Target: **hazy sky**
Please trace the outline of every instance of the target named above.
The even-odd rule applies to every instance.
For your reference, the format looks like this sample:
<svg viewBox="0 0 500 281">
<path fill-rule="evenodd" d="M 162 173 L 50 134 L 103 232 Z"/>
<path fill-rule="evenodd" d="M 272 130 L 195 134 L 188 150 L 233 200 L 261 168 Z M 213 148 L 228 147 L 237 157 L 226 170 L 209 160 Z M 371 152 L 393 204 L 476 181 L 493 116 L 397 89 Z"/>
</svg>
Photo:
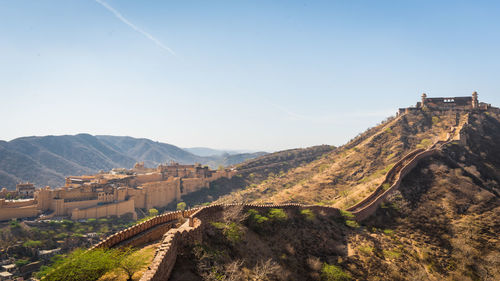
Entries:
<svg viewBox="0 0 500 281">
<path fill-rule="evenodd" d="M 430 96 L 464 96 L 478 90 L 480 99 L 500 107 L 500 5 L 492 1 L 272 1 L 224 1 L 40 0 L 0 0 L 0 139 L 9 140 L 20 136 L 73 134 L 80 133 L 122 135 L 149 138 L 183 147 L 200 146 L 231 149 L 273 150 L 324 144 L 339 145 L 396 112 L 398 108 L 414 105 L 425 91 Z"/>
</svg>

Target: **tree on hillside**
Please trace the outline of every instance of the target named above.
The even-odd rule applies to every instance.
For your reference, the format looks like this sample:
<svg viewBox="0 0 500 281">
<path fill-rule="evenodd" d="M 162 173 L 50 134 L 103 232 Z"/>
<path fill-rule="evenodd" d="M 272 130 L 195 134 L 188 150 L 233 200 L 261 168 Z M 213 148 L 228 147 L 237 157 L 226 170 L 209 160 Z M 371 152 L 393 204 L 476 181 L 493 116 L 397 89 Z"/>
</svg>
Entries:
<svg viewBox="0 0 500 281">
<path fill-rule="evenodd" d="M 57 281 L 61 280 L 70 281 L 94 281 L 99 279 L 104 274 L 117 266 L 117 264 L 120 260 L 120 253 L 115 250 L 96 249 L 91 251 L 86 251 L 82 249 L 78 249 L 73 252 L 63 259 L 57 261 L 51 266 L 47 267 L 38 274 L 38 277 L 48 281 Z"/>
<path fill-rule="evenodd" d="M 134 253 L 130 248 L 125 250 L 122 254 L 122 255 L 118 264 L 118 268 L 124 272 L 127 276 L 128 277 L 127 281 L 132 281 L 133 279 L 132 278 L 135 273 L 139 271 L 148 264 L 148 263 L 143 256 L 136 252 Z"/>
</svg>

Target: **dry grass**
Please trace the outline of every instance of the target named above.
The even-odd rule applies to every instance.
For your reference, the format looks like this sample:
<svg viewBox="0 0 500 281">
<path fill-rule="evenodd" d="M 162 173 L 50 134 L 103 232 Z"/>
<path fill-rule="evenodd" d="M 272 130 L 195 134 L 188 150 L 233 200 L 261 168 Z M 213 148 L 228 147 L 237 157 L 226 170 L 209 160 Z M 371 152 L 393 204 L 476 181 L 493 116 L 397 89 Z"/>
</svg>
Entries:
<svg viewBox="0 0 500 281">
<path fill-rule="evenodd" d="M 392 120 L 368 131 L 361 140 L 356 140 L 306 165 L 298 167 L 278 176 L 273 176 L 261 183 L 219 199 L 218 202 L 275 203 L 285 203 L 290 202 L 329 205 L 340 208 L 346 208 L 355 204 L 371 193 L 376 187 L 381 184 L 387 172 L 401 157 L 417 147 L 427 147 L 436 140 L 441 138 L 455 125 L 455 115 L 434 116 L 430 113 L 418 113 Z"/>
</svg>

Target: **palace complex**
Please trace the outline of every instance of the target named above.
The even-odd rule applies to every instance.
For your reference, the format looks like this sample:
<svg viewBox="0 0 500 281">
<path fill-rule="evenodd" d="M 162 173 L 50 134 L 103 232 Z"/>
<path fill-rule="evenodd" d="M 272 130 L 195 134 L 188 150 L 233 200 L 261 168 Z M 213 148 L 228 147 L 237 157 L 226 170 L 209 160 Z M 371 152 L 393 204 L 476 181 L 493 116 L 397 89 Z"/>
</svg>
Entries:
<svg viewBox="0 0 500 281">
<path fill-rule="evenodd" d="M 181 165 L 175 162 L 168 165 L 160 165 L 155 169 L 145 168 L 143 163 L 137 163 L 133 169 L 114 169 L 107 173 L 102 172 L 95 175 L 67 177 L 65 186 L 53 189 L 46 187 L 37 189 L 30 183 L 18 184 L 15 191 L 7 191 L 4 187 L 0 192 L 0 220 L 6 220 L 17 218 L 37 217 L 41 219 L 47 219 L 53 217 L 69 217 L 73 220 L 114 216 L 119 216 L 130 213 L 136 218 L 136 208 L 148 209 L 156 207 L 164 207 L 172 202 L 180 200 L 183 195 L 209 187 L 209 183 L 222 177 L 230 178 L 235 174 L 236 170 L 210 170 L 207 166 L 203 167 L 199 164 L 191 165 Z M 7 200 L 10 198 L 17 198 L 17 200 Z"/>
</svg>

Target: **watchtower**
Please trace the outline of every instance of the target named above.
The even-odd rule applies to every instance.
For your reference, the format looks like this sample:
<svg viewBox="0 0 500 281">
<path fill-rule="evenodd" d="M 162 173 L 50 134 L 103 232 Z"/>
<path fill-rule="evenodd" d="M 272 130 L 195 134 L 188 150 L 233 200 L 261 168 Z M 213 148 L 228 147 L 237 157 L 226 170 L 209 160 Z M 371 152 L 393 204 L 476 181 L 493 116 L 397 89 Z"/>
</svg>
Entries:
<svg viewBox="0 0 500 281">
<path fill-rule="evenodd" d="M 474 91 L 472 95 L 472 108 L 474 109 L 478 109 L 479 107 L 478 95 L 476 91 Z"/>
<path fill-rule="evenodd" d="M 423 93 L 421 97 L 422 98 L 421 102 L 421 106 L 422 108 L 426 107 L 427 96 L 426 93 Z"/>
</svg>

